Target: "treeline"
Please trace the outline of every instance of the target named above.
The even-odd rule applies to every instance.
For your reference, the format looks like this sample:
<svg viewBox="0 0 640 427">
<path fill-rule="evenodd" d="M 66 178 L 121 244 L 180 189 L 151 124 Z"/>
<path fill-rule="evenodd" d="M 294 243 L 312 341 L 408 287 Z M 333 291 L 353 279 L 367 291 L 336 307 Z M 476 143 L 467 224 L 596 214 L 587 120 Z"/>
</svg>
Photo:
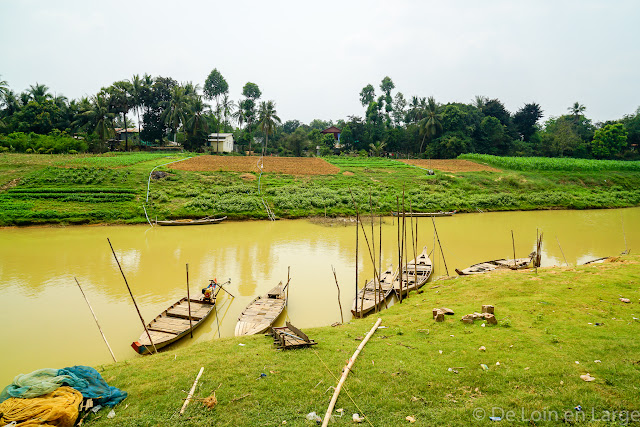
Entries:
<svg viewBox="0 0 640 427">
<path fill-rule="evenodd" d="M 0 81 L 0 150 L 48 152 L 127 150 L 137 146 L 162 145 L 172 142 L 192 151 L 206 151 L 209 133 L 232 132 L 239 152 L 264 150 L 268 154 L 291 156 L 339 154 L 382 155 L 396 154 L 437 158 L 451 158 L 463 153 L 475 153 L 505 156 L 531 156 L 612 159 L 637 159 L 640 140 L 640 109 L 618 120 L 595 124 L 585 115 L 586 107 L 576 101 L 563 116 L 553 117 L 542 123 L 543 111 L 538 103 L 526 103 L 514 113 L 507 110 L 501 100 L 478 96 L 470 103 L 439 103 L 433 97 L 405 96 L 400 92 L 394 92 L 395 86 L 391 78 L 385 77 L 378 86 L 379 92 L 369 83 L 358 95 L 364 111 L 336 121 L 313 120 L 308 125 L 296 120 L 281 121 L 274 101 L 261 101 L 262 93 L 257 84 L 249 82 L 244 85 L 241 100 L 230 100 L 228 84 L 220 72 L 214 68 L 201 86 L 192 82 L 180 83 L 170 77 L 133 76 L 130 80 L 116 81 L 93 96 L 70 101 L 62 95 L 52 95 L 47 86 L 37 83 L 18 95 L 5 81 Z M 115 128 L 132 128 L 132 117 L 137 124 L 139 137 L 124 133 L 124 142 L 114 145 Z M 341 130 L 340 141 L 320 132 L 333 125 Z M 52 135 L 50 145 L 34 135 Z"/>
</svg>

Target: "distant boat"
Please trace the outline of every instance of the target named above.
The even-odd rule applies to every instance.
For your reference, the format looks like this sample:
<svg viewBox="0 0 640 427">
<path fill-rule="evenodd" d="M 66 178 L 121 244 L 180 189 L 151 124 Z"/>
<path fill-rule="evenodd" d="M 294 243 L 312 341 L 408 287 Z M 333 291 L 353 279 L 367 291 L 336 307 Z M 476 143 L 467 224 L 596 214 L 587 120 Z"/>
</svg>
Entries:
<svg viewBox="0 0 640 427">
<path fill-rule="evenodd" d="M 376 306 L 376 304 L 380 307 L 393 291 L 393 283 L 398 272 L 393 270 L 391 265 L 387 270 L 381 274 L 380 281 L 380 286 L 374 278 L 366 284 L 357 294 L 352 305 L 351 311 L 354 317 L 361 317 L 373 310 Z"/>
<path fill-rule="evenodd" d="M 411 217 L 436 217 L 451 216 L 458 212 L 455 210 L 454 211 L 450 211 L 428 212 L 404 212 L 404 216 Z M 402 212 L 399 213 L 395 211 L 391 211 L 393 216 L 402 216 L 403 214 Z"/>
<path fill-rule="evenodd" d="M 265 294 L 254 299 L 245 309 L 241 314 L 238 319 L 235 330 L 235 336 L 252 335 L 265 332 L 275 321 L 283 311 L 286 304 L 286 296 L 285 292 L 287 285 L 283 285 L 281 281 L 278 285 Z"/>
<path fill-rule="evenodd" d="M 226 216 L 219 218 L 213 218 L 191 219 L 167 220 L 158 221 L 154 222 L 158 225 L 167 226 L 176 226 L 197 225 L 216 224 L 228 218 Z"/>
<path fill-rule="evenodd" d="M 146 331 L 142 333 L 138 340 L 131 344 L 132 348 L 140 354 L 152 353 L 154 347 L 159 349 L 179 340 L 189 333 L 192 328 L 195 329 L 202 324 L 211 313 L 215 306 L 216 296 L 217 292 L 213 292 L 209 300 L 201 299 L 190 299 L 191 323 L 189 319 L 189 305 L 186 297 L 182 298 L 165 310 L 146 326 L 153 342 L 153 346 L 147 335 Z"/>
<path fill-rule="evenodd" d="M 508 259 L 503 259 L 487 261 L 473 265 L 463 270 L 456 269 L 455 271 L 460 275 L 469 275 L 486 273 L 492 271 L 499 269 L 512 269 L 512 270 L 529 268 L 531 266 L 533 257 L 526 258 Z"/>
<path fill-rule="evenodd" d="M 421 254 L 416 257 L 416 259 L 409 261 L 402 269 L 402 287 L 400 285 L 400 277 L 398 274 L 393 284 L 394 291 L 399 295 L 402 288 L 402 295 L 406 295 L 410 291 L 418 289 L 426 283 L 432 272 L 432 263 L 428 255 L 427 247 L 425 246 Z"/>
</svg>

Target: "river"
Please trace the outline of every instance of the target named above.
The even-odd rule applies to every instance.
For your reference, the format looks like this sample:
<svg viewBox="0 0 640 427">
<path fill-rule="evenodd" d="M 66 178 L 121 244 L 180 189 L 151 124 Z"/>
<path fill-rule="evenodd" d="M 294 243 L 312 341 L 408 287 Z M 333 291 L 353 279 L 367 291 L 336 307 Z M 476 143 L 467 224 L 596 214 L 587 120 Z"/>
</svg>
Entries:
<svg viewBox="0 0 640 427">
<path fill-rule="evenodd" d="M 219 336 L 233 336 L 237 316 L 251 300 L 287 278 L 288 266 L 291 274 L 288 310 L 278 319 L 281 324 L 286 318 L 302 329 L 341 321 L 332 266 L 340 284 L 344 321 L 351 320 L 350 310 L 355 290 L 355 227 L 321 224 L 308 220 L 275 221 L 224 222 L 217 225 L 186 227 L 110 226 L 38 227 L 0 229 L 0 338 L 3 345 L 0 354 L 0 388 L 9 383 L 15 375 L 43 368 L 59 368 L 79 364 L 95 366 L 110 362 L 111 358 L 74 278 L 80 283 L 118 360 L 140 357 L 129 346 L 142 333 L 142 326 L 107 241 L 111 241 L 144 319 L 148 322 L 173 302 L 186 295 L 186 263 L 189 267 L 190 291 L 197 297 L 210 278 L 231 282 L 226 287 L 236 298 L 220 293 L 218 317 L 212 315 L 195 333 L 193 339 L 185 338 L 164 351 L 197 342 L 214 340 Z M 517 257 L 527 256 L 535 247 L 536 229 L 544 233 L 542 266 L 573 264 L 599 257 L 619 254 L 627 247 L 633 250 L 640 248 L 640 208 L 610 210 L 503 212 L 464 214 L 434 219 L 445 258 L 437 248 L 433 253 L 434 276 L 445 275 L 445 260 L 449 273 L 487 259 L 512 258 L 513 251 L 511 233 L 513 229 Z M 382 265 L 397 264 L 397 231 L 395 218 L 386 217 L 382 227 Z M 373 272 L 364 238 L 360 233 L 358 280 L 361 287 Z M 434 247 L 433 226 L 430 217 L 417 220 L 419 246 Z M 379 231 L 376 218 L 375 245 L 379 248 Z M 371 225 L 365 227 L 371 240 Z"/>
</svg>

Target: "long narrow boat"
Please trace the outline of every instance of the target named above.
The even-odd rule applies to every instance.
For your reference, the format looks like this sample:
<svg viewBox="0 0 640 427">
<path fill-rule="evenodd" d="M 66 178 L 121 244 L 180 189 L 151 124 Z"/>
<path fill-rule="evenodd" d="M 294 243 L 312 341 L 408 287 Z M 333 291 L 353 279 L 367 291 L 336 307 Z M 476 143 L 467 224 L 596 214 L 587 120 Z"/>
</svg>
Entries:
<svg viewBox="0 0 640 427">
<path fill-rule="evenodd" d="M 408 217 L 436 217 L 451 216 L 457 213 L 457 209 L 453 211 L 449 211 L 429 212 L 405 212 L 404 215 Z M 395 211 L 391 211 L 393 216 L 402 216 L 402 214 Z"/>
<path fill-rule="evenodd" d="M 156 225 L 169 226 L 174 226 L 197 225 L 216 224 L 221 222 L 227 218 L 226 216 L 219 218 L 213 218 L 191 219 L 168 220 L 156 221 Z"/>
<path fill-rule="evenodd" d="M 492 260 L 476 264 L 462 270 L 456 269 L 457 274 L 462 275 L 482 274 L 499 269 L 522 269 L 529 268 L 532 263 L 533 257 L 526 258 Z"/>
<path fill-rule="evenodd" d="M 416 259 L 409 261 L 402 269 L 402 286 L 400 286 L 400 276 L 398 275 L 393 283 L 393 287 L 396 295 L 400 295 L 401 289 L 403 297 L 410 291 L 418 289 L 426 283 L 432 272 L 432 263 L 428 255 L 427 247 L 425 246 L 421 254 L 416 257 Z"/>
<path fill-rule="evenodd" d="M 199 299 L 191 299 L 191 324 L 189 318 L 189 308 L 186 296 L 173 304 L 159 315 L 146 326 L 156 349 L 162 348 L 180 339 L 189 333 L 192 325 L 194 330 L 204 322 L 204 321 L 211 313 L 215 306 L 215 295 L 211 300 L 207 301 Z M 143 332 L 138 340 L 131 344 L 132 348 L 140 354 L 145 354 L 153 352 L 153 347 L 146 332 Z"/>
<path fill-rule="evenodd" d="M 284 287 L 281 281 L 278 285 L 265 294 L 254 299 L 245 309 L 241 314 L 238 319 L 235 330 L 235 336 L 252 335 L 264 332 L 272 325 L 282 312 L 286 304 L 286 296 L 285 292 L 287 284 Z"/>
<path fill-rule="evenodd" d="M 397 274 L 393 269 L 391 265 L 387 270 L 381 274 L 379 286 L 375 280 L 368 281 L 365 286 L 359 291 L 354 300 L 351 311 L 354 317 L 362 317 L 374 309 L 376 305 L 381 306 L 390 295 L 393 290 L 393 283 Z"/>
</svg>

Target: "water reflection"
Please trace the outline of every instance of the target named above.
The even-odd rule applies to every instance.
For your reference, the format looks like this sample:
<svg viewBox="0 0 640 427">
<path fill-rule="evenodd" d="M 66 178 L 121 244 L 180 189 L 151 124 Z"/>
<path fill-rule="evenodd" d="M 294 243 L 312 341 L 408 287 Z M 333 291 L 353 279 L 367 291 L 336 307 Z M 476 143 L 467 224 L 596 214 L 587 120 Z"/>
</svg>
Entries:
<svg viewBox="0 0 640 427">
<path fill-rule="evenodd" d="M 238 315 L 251 300 L 287 278 L 287 267 L 291 267 L 290 299 L 285 315 L 301 328 L 326 325 L 340 320 L 336 288 L 331 267 L 335 267 L 341 290 L 341 302 L 346 320 L 351 317 L 349 311 L 355 290 L 355 227 L 327 227 L 304 220 L 274 222 L 250 221 L 199 227 L 175 227 L 119 226 L 7 229 L 0 230 L 0 297 L 4 306 L 0 313 L 0 334 L 5 350 L 0 357 L 0 383 L 6 383 L 19 373 L 46 367 L 61 367 L 76 364 L 94 365 L 109 362 L 110 357 L 74 280 L 78 278 L 118 359 L 137 357 L 128 345 L 140 335 L 142 327 L 107 242 L 110 238 L 143 316 L 148 321 L 186 293 L 186 266 L 188 262 L 191 294 L 196 295 L 214 276 L 221 282 L 232 279 L 227 288 L 236 298 L 220 293 L 218 319 L 213 316 L 194 334 L 194 340 L 184 339 L 177 347 L 215 338 L 232 335 Z M 516 257 L 526 256 L 535 248 L 536 230 L 544 233 L 542 266 L 564 264 L 564 255 L 569 264 L 581 263 L 594 258 L 618 254 L 625 249 L 623 220 L 628 247 L 638 248 L 640 244 L 640 208 L 618 210 L 586 211 L 546 211 L 467 214 L 435 219 L 443 252 L 434 237 L 431 219 L 418 219 L 418 249 L 425 245 L 433 251 L 434 275 L 441 275 L 485 260 L 514 257 L 510 230 L 514 230 Z M 382 232 L 382 266 L 397 265 L 397 221 L 386 217 Z M 360 238 L 358 280 L 361 286 L 374 275 L 365 241 Z M 376 227 L 376 248 L 379 239 Z"/>
</svg>

